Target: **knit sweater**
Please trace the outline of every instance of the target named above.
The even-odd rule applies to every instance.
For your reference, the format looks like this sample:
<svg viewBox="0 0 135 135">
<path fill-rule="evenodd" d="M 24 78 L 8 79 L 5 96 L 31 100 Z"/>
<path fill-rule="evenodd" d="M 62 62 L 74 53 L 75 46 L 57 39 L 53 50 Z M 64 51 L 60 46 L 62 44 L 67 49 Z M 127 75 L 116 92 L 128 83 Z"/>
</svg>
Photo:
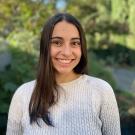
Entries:
<svg viewBox="0 0 135 135">
<path fill-rule="evenodd" d="M 45 124 L 42 119 L 38 119 L 39 126 L 35 123 L 30 124 L 30 120 L 29 113 L 28 109 L 30 100 L 36 81 L 32 81 L 24 84 L 19 87 L 16 91 L 12 99 L 11 104 L 9 109 L 7 129 L 6 135 L 121 135 L 120 128 L 120 124 L 118 108 L 114 93 L 110 85 L 106 81 L 93 77 L 86 75 L 81 75 L 80 77 L 72 81 L 67 83 L 63 83 L 59 85 L 60 98 L 59 98 L 58 102 L 49 109 L 51 119 L 53 123 L 54 127 Z"/>
</svg>

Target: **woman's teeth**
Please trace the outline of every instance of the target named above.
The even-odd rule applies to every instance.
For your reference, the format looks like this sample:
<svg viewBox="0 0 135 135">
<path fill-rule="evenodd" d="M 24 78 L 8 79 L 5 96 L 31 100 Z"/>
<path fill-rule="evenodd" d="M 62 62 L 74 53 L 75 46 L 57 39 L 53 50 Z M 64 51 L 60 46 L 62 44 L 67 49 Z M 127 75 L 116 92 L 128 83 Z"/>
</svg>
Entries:
<svg viewBox="0 0 135 135">
<path fill-rule="evenodd" d="M 59 62 L 63 64 L 68 64 L 73 60 L 69 59 L 71 60 L 67 59 L 58 59 Z"/>
</svg>

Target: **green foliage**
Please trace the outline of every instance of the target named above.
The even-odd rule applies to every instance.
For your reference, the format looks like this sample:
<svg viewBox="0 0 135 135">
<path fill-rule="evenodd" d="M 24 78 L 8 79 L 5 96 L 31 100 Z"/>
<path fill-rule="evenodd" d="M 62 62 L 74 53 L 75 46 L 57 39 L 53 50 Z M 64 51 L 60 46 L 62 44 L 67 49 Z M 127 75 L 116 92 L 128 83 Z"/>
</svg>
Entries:
<svg viewBox="0 0 135 135">
<path fill-rule="evenodd" d="M 118 21 L 121 22 L 125 22 L 127 18 L 128 14 L 128 9 L 127 4 L 128 6 L 128 1 L 126 0 L 111 0 L 112 9 L 111 16 L 112 16 L 112 20 Z"/>
<path fill-rule="evenodd" d="M 10 52 L 12 56 L 12 60 L 11 64 L 6 67 L 5 70 L 0 72 L 1 76 L 0 74 L 0 101 L 1 105 L 0 112 L 4 112 L 3 113 L 8 111 L 9 104 L 12 96 L 17 87 L 25 82 L 35 79 L 36 71 L 37 60 L 37 56 L 35 52 L 37 52 L 32 44 L 32 42 L 29 42 L 30 41 L 34 41 L 30 38 L 34 37 L 32 36 L 27 37 L 28 40 L 29 38 L 28 43 L 27 45 L 26 43 L 26 37 L 24 36 L 21 37 L 18 33 L 18 37 L 20 38 L 17 38 L 15 44 L 14 43 L 14 38 L 12 38 L 11 43 L 8 47 L 8 49 Z M 16 38 L 17 36 L 16 34 L 16 36 L 14 35 Z M 10 36 L 9 40 L 11 38 Z M 27 34 L 26 36 L 28 36 Z"/>
<path fill-rule="evenodd" d="M 0 22 L 0 34 L 2 34 L 2 36 L 8 36 L 9 33 L 15 30 L 21 30 L 25 29 L 29 31 L 31 31 L 35 33 L 39 33 L 41 31 L 41 27 L 42 27 L 46 19 L 47 18 L 51 15 L 55 13 L 58 10 L 54 9 L 55 5 L 53 7 L 51 3 L 46 3 L 48 4 L 43 3 L 43 1 L 35 1 L 35 2 L 31 0 L 12 0 L 4 1 L 6 0 L 1 0 L 0 5 L 0 10 L 1 8 L 0 15 L 1 15 Z"/>
<path fill-rule="evenodd" d="M 135 18 L 135 14 L 134 16 L 135 10 L 135 1 L 133 0 L 128 0 L 129 6 L 129 19 L 128 20 L 131 34 L 135 35 L 135 24 L 134 26 Z"/>
<path fill-rule="evenodd" d="M 128 35 L 126 39 L 127 47 L 133 50 L 135 50 L 135 35 Z"/>
<path fill-rule="evenodd" d="M 35 35 L 34 35 L 32 31 L 29 31 L 24 29 L 22 30 L 14 31 L 9 34 L 7 38 L 7 41 L 11 44 L 9 45 L 15 48 L 19 48 L 21 51 L 36 55 L 37 55 L 37 53 L 36 48 L 40 48 L 39 47 L 38 37 Z"/>
<path fill-rule="evenodd" d="M 100 61 L 99 63 L 99 61 L 96 57 L 94 53 L 89 51 L 88 54 L 88 64 L 89 74 L 93 76 L 101 78 L 105 80 L 109 83 L 110 83 L 113 88 L 115 89 L 116 87 L 115 79 L 113 77 L 110 69 L 105 66 L 104 62 Z"/>
<path fill-rule="evenodd" d="M 110 34 L 110 40 L 114 43 L 122 45 L 125 45 L 126 43 L 126 35 L 121 34 L 121 35 L 116 34 L 112 34 L 111 36 Z"/>
<path fill-rule="evenodd" d="M 134 16 L 135 10 L 135 1 L 133 0 L 128 0 L 129 8 L 129 17 L 128 21 L 130 30 L 130 33 L 127 38 L 127 46 L 132 49 L 135 49 L 135 27 L 134 23 L 135 21 L 135 14 Z"/>
<path fill-rule="evenodd" d="M 125 91 L 117 90 L 116 92 L 118 104 L 120 113 L 120 115 L 122 118 L 131 115 L 129 113 L 129 109 L 135 105 L 135 96 L 132 94 Z"/>
<path fill-rule="evenodd" d="M 111 65 L 116 65 L 114 64 L 121 65 L 125 65 L 134 66 L 135 64 L 135 51 L 131 50 L 124 46 L 120 45 L 116 45 L 114 46 L 109 47 L 111 48 L 104 49 L 100 48 L 102 49 L 93 49 L 93 50 L 97 56 L 99 58 L 97 59 L 102 59 L 106 61 L 106 64 Z"/>
</svg>

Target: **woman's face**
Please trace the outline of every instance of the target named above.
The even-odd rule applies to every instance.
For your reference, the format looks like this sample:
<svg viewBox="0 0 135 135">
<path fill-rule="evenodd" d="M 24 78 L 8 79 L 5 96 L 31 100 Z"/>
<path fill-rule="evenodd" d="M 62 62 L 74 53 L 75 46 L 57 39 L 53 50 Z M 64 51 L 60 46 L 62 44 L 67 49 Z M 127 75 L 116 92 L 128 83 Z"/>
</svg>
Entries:
<svg viewBox="0 0 135 135">
<path fill-rule="evenodd" d="M 77 28 L 72 24 L 65 21 L 60 21 L 62 22 L 57 23 L 54 28 L 52 35 L 51 42 L 51 48 L 50 50 L 51 58 L 53 65 L 54 68 L 56 72 L 56 74 L 60 75 L 65 74 L 73 74 L 73 70 L 78 64 L 80 60 L 81 56 L 81 45 L 79 33 Z"/>
</svg>

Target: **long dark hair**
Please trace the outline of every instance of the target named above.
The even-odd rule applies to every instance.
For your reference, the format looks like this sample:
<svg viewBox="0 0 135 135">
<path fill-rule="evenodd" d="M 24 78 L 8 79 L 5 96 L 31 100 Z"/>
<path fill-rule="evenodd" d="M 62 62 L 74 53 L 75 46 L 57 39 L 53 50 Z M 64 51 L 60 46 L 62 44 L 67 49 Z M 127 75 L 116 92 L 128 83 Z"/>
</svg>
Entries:
<svg viewBox="0 0 135 135">
<path fill-rule="evenodd" d="M 76 18 L 71 15 L 67 13 L 59 13 L 55 15 L 48 20 L 43 28 L 42 35 L 41 33 L 40 48 L 40 55 L 36 83 L 34 90 L 32 94 L 29 106 L 30 123 L 37 122 L 38 125 L 38 118 L 42 118 L 43 121 L 49 126 L 53 126 L 52 122 L 50 118 L 48 109 L 58 101 L 59 97 L 59 93 L 57 87 L 58 89 L 58 84 L 56 83 L 55 74 L 50 56 L 50 41 L 52 34 L 54 28 L 57 23 L 64 20 L 65 21 L 74 25 L 78 30 L 80 35 L 81 45 L 81 51 L 82 53 L 80 61 L 78 65 L 74 68 L 74 72 L 80 74 L 87 74 L 87 58 L 86 41 L 83 29 L 81 25 Z"/>
</svg>

